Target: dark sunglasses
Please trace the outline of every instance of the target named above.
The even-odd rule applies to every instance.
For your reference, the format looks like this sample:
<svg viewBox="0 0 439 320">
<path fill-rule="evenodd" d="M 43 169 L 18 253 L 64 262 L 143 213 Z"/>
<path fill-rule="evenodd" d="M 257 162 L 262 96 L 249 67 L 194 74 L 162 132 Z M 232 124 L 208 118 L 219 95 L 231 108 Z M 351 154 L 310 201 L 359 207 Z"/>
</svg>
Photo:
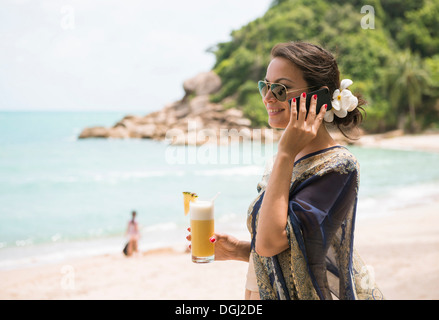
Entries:
<svg viewBox="0 0 439 320">
<path fill-rule="evenodd" d="M 288 91 L 285 85 L 278 83 L 269 83 L 265 81 L 261 80 L 259 81 L 258 82 L 258 88 L 260 93 L 262 97 L 265 97 L 270 89 L 272 93 L 275 98 L 280 101 L 283 102 L 287 100 L 287 94 L 291 92 L 296 92 L 301 90 L 305 90 L 310 88 L 312 87 L 301 88 Z"/>
</svg>

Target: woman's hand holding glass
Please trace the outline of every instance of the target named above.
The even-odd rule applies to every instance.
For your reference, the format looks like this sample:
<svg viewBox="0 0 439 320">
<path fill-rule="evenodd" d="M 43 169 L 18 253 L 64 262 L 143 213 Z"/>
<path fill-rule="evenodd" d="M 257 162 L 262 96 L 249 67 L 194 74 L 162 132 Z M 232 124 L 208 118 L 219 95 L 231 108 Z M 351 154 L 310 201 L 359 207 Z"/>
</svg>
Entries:
<svg viewBox="0 0 439 320">
<path fill-rule="evenodd" d="M 218 233 L 214 233 L 209 240 L 215 244 L 215 261 L 236 260 L 247 261 L 250 253 L 250 243 L 245 241 L 241 241 L 234 237 L 230 235 Z M 185 238 L 189 241 L 191 241 L 191 233 Z M 189 233 L 191 231 L 189 227 L 188 229 Z M 189 243 L 189 249 L 191 246 Z"/>
</svg>

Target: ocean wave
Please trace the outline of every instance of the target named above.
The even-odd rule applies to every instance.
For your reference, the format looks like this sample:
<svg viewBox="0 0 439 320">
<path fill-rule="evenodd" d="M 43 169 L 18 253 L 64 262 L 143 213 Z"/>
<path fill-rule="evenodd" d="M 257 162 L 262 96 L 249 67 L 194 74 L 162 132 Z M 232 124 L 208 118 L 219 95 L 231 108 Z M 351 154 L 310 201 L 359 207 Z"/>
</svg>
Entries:
<svg viewBox="0 0 439 320">
<path fill-rule="evenodd" d="M 251 165 L 252 166 L 240 166 L 228 168 L 220 169 L 212 169 L 198 170 L 194 172 L 195 175 L 200 176 L 262 176 L 264 169 L 264 167 Z"/>
<path fill-rule="evenodd" d="M 8 270 L 32 266 L 36 266 L 51 263 L 57 263 L 74 258 L 81 258 L 89 256 L 95 256 L 104 254 L 121 253 L 124 243 L 122 237 L 109 238 L 92 240 L 82 240 L 66 242 L 46 243 L 35 245 L 31 245 L 24 247 L 8 247 L 0 249 L 0 270 Z"/>
<path fill-rule="evenodd" d="M 439 181 L 427 183 L 393 188 L 392 190 L 384 192 L 378 195 L 363 197 L 360 196 L 358 206 L 359 217 L 366 218 L 370 218 L 387 215 L 396 210 L 435 202 L 439 197 Z"/>
<path fill-rule="evenodd" d="M 101 182 L 102 181 L 114 181 L 123 180 L 140 179 L 144 179 L 160 177 L 171 176 L 176 176 L 180 177 L 185 175 L 185 171 L 179 170 L 181 171 L 169 171 L 159 170 L 157 171 L 115 171 L 107 173 L 97 174 L 93 174 L 93 180 Z"/>
<path fill-rule="evenodd" d="M 7 182 L 13 185 L 25 185 L 54 184 L 69 184 L 95 182 L 116 183 L 121 181 L 142 180 L 165 177 L 181 177 L 194 175 L 199 176 L 261 176 L 265 167 L 253 165 L 249 166 L 240 166 L 224 168 L 218 168 L 200 169 L 192 171 L 191 169 L 169 170 L 150 170 L 120 171 L 96 172 L 80 172 L 76 175 L 57 174 L 41 176 L 23 176 L 21 179 L 16 177 Z"/>
<path fill-rule="evenodd" d="M 16 177 L 12 180 L 8 182 L 12 185 L 28 185 L 53 183 L 54 184 L 68 184 L 88 182 L 107 182 L 114 183 L 120 181 L 137 180 L 173 176 L 179 177 L 183 176 L 187 173 L 182 170 L 177 171 L 153 170 L 149 170 L 145 171 L 114 171 L 98 173 L 94 172 L 86 172 L 78 173 L 78 175 L 53 175 L 26 177 L 19 179 Z"/>
</svg>

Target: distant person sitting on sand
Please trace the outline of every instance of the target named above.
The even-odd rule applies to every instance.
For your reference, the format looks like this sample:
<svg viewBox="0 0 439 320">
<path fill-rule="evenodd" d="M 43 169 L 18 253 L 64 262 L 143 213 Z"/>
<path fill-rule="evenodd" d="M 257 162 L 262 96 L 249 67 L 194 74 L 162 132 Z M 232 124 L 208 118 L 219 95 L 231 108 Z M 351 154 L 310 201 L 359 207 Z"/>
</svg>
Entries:
<svg viewBox="0 0 439 320">
<path fill-rule="evenodd" d="M 129 238 L 129 241 L 126 247 L 126 255 L 130 257 L 133 253 L 137 253 L 138 251 L 138 241 L 140 237 L 140 235 L 137 222 L 135 220 L 136 215 L 136 211 L 132 211 L 132 218 L 129 222 L 127 227 L 126 234 Z"/>
</svg>

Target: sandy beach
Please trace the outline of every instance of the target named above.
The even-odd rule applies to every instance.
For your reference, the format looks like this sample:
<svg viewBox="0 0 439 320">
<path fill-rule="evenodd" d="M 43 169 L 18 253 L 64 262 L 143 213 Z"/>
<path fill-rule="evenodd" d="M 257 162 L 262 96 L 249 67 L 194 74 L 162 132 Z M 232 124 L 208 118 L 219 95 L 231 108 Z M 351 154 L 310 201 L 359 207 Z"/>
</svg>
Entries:
<svg viewBox="0 0 439 320">
<path fill-rule="evenodd" d="M 140 254 L 138 257 L 126 258 L 121 254 L 84 258 L 56 264 L 0 272 L 0 299 L 218 299 L 222 300 L 243 299 L 247 263 L 234 261 L 218 262 L 202 265 L 192 264 L 190 254 L 172 249 L 161 249 Z M 439 201 L 421 207 L 407 208 L 384 218 L 357 221 L 355 246 L 365 262 L 374 268 L 376 281 L 387 299 L 439 299 Z"/>
<path fill-rule="evenodd" d="M 0 299 L 221 299 L 243 299 L 247 263 L 231 261 L 199 265 L 191 263 L 190 254 L 183 251 L 185 242 L 183 238 L 181 249 L 165 248 L 142 253 L 135 257 L 127 258 L 121 254 L 96 256 L 15 270 L 0 271 Z M 387 299 L 439 299 L 439 195 L 420 206 L 408 207 L 390 212 L 385 217 L 365 219 L 358 217 L 356 225 L 355 245 L 365 263 L 373 267 L 376 281 Z M 423 148 L 422 136 L 412 137 L 396 137 L 392 146 L 400 144 L 406 148 L 439 152 L 439 135 L 429 135 L 428 148 Z M 383 147 L 390 142 L 380 139 Z"/>
</svg>

